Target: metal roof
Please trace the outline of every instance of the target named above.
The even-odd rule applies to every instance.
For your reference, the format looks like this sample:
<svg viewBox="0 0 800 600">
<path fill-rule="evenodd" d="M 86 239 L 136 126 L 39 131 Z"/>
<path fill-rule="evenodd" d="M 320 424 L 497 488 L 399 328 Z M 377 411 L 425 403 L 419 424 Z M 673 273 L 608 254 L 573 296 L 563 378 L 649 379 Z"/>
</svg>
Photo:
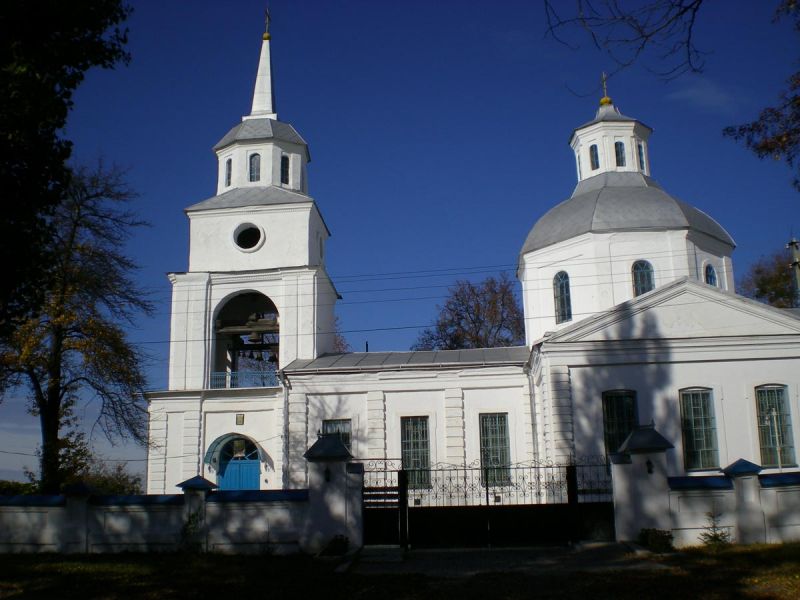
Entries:
<svg viewBox="0 0 800 600">
<path fill-rule="evenodd" d="M 184 210 L 190 212 L 206 210 L 287 204 L 311 203 L 314 199 L 304 194 L 274 186 L 247 186 L 233 189 L 190 206 Z"/>
<path fill-rule="evenodd" d="M 237 141 L 272 139 L 281 140 L 301 145 L 308 146 L 304 140 L 290 124 L 267 118 L 250 119 L 244 120 L 232 128 L 213 148 L 216 151 L 225 147 Z"/>
<path fill-rule="evenodd" d="M 570 198 L 551 209 L 540 218 L 529 233 L 521 251 L 522 255 L 583 234 L 623 231 L 686 229 L 699 231 L 733 247 L 736 243 L 723 227 L 707 214 L 667 194 L 656 181 L 638 172 L 606 172 L 579 182 Z"/>
<path fill-rule="evenodd" d="M 571 137 L 575 135 L 575 132 L 595 124 L 602 122 L 610 122 L 614 121 L 619 122 L 632 122 L 639 123 L 652 132 L 652 128 L 651 128 L 639 120 L 622 114 L 613 104 L 601 105 L 598 109 L 595 118 L 574 129 Z"/>
<path fill-rule="evenodd" d="M 433 368 L 498 366 L 510 365 L 523 366 L 528 362 L 530 351 L 526 346 L 457 350 L 394 352 L 369 352 L 334 354 L 325 354 L 315 359 L 309 360 L 298 359 L 289 364 L 284 370 L 287 374 L 317 372 L 354 372 Z"/>
</svg>

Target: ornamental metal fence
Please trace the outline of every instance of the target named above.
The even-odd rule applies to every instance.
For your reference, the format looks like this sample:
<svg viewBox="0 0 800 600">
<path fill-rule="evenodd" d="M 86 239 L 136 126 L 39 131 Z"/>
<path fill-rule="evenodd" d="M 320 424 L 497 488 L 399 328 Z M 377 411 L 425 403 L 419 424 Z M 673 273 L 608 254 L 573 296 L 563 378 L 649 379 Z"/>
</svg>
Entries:
<svg viewBox="0 0 800 600">
<path fill-rule="evenodd" d="M 611 478 L 607 463 L 602 459 L 591 458 L 576 464 L 559 465 L 534 462 L 518 463 L 500 466 L 483 466 L 478 463 L 463 465 L 437 464 L 428 469 L 403 469 L 401 460 L 394 459 L 373 459 L 365 461 L 364 493 L 372 499 L 371 509 L 380 507 L 382 503 L 392 507 L 396 506 L 402 471 L 407 482 L 406 498 L 409 507 L 492 506 L 612 502 Z"/>
</svg>

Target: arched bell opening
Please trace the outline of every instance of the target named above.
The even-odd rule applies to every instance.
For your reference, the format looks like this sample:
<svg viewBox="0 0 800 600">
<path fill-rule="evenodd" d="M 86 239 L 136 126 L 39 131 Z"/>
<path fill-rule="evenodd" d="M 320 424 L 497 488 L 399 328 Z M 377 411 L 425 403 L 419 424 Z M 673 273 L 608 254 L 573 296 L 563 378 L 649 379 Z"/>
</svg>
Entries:
<svg viewBox="0 0 800 600">
<path fill-rule="evenodd" d="M 276 387 L 279 385 L 277 374 L 279 367 L 279 319 L 276 305 L 267 297 L 257 292 L 247 292 L 236 296 L 227 301 L 219 311 L 214 322 L 215 348 L 214 353 L 214 365 L 211 376 L 211 388 Z"/>
</svg>

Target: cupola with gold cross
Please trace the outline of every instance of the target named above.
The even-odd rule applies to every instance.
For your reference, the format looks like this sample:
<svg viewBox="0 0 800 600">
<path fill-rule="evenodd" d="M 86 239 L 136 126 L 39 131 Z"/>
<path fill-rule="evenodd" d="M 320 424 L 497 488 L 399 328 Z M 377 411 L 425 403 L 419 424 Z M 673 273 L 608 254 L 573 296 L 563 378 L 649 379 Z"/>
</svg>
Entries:
<svg viewBox="0 0 800 600">
<path fill-rule="evenodd" d="M 570 139 L 570 145 L 575 153 L 577 173 L 579 182 L 606 172 L 638 172 L 650 176 L 650 168 L 647 145 L 652 129 L 636 119 L 623 115 L 608 95 L 606 73 L 602 77 L 603 94 L 594 119 L 575 129 Z"/>
</svg>

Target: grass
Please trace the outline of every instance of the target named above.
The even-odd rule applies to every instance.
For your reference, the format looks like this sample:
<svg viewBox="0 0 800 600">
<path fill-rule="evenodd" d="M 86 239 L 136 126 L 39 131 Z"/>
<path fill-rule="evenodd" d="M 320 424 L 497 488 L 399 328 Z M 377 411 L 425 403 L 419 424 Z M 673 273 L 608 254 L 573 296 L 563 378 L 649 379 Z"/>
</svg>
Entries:
<svg viewBox="0 0 800 600">
<path fill-rule="evenodd" d="M 364 575 L 334 572 L 337 563 L 301 557 L 195 555 L 140 555 L 136 554 L 71 556 L 49 555 L 4 555 L 0 561 L 0 598 L 19 599 L 37 598 L 126 599 L 217 598 L 221 600 L 251 597 L 385 600 L 389 598 L 457 598 L 467 600 L 580 597 L 585 598 L 800 598 L 800 544 L 761 546 L 731 546 L 716 551 L 700 548 L 665 557 L 643 558 L 641 568 L 619 571 L 565 572 L 556 570 L 529 574 L 496 572 L 457 578 L 431 577 L 419 575 Z"/>
</svg>

